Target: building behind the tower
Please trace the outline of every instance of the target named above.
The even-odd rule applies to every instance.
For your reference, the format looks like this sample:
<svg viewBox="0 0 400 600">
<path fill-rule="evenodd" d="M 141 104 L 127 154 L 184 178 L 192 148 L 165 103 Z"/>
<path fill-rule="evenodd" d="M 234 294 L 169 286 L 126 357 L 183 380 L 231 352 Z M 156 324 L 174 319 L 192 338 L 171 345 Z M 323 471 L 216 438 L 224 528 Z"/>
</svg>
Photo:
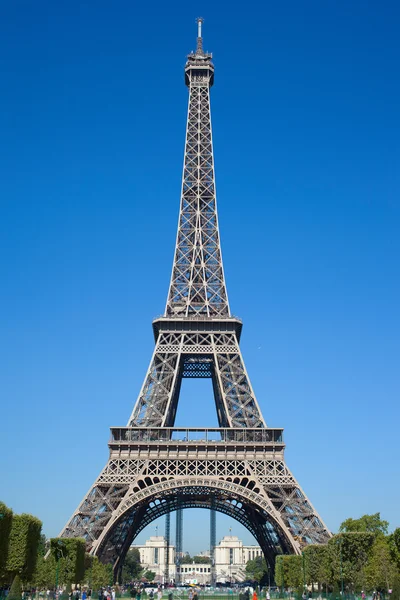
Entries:
<svg viewBox="0 0 400 600">
<path fill-rule="evenodd" d="M 263 555 L 260 546 L 246 545 L 236 536 L 229 535 L 224 537 L 215 548 L 215 556 L 216 578 L 217 583 L 237 583 L 247 580 L 245 568 L 248 561 Z M 165 583 L 167 545 L 165 536 L 152 536 L 142 545 L 131 545 L 139 550 L 142 568 L 156 573 L 156 582 Z M 180 579 L 183 584 L 195 583 L 205 585 L 210 583 L 211 569 L 210 563 L 202 563 L 191 561 L 180 564 Z M 175 545 L 169 545 L 169 566 L 168 570 L 170 582 L 174 582 L 176 578 L 175 551 Z M 209 557 L 209 552 L 205 551 L 197 554 L 203 558 Z"/>
</svg>

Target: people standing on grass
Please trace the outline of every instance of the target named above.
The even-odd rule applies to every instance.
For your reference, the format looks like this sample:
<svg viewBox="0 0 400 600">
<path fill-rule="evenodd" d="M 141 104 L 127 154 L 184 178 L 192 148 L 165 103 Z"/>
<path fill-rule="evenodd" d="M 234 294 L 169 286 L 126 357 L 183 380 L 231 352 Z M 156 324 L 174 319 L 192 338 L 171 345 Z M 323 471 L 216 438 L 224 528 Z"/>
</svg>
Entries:
<svg viewBox="0 0 400 600">
<path fill-rule="evenodd" d="M 270 600 L 270 593 L 269 588 L 267 588 L 266 593 L 266 600 Z"/>
<path fill-rule="evenodd" d="M 162 592 L 161 587 L 158 587 L 157 592 L 157 599 L 160 600 L 162 599 Z"/>
<path fill-rule="evenodd" d="M 256 590 L 254 590 L 252 598 L 252 600 L 258 600 L 257 594 Z"/>
</svg>

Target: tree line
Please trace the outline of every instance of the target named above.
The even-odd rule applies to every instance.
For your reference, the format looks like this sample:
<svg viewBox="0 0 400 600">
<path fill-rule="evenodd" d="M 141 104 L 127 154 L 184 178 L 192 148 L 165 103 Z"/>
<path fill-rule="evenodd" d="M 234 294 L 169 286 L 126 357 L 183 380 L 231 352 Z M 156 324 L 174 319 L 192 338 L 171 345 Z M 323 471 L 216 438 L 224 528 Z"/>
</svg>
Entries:
<svg viewBox="0 0 400 600">
<path fill-rule="evenodd" d="M 272 581 L 283 590 L 290 590 L 300 594 L 305 590 L 332 593 L 338 597 L 376 591 L 388 596 L 393 600 L 400 600 L 400 527 L 392 533 L 388 533 L 389 523 L 380 518 L 380 513 L 365 515 L 358 519 L 349 518 L 342 523 L 337 534 L 332 537 L 326 545 L 308 545 L 303 548 L 301 555 L 280 555 L 276 557 L 274 574 L 268 572 L 267 562 L 261 556 L 247 563 L 246 570 L 249 577 L 265 585 Z"/>
<path fill-rule="evenodd" d="M 297 590 L 303 589 L 304 585 L 315 588 L 320 592 L 324 590 L 346 594 L 366 593 L 376 591 L 390 596 L 393 600 L 400 600 L 400 527 L 390 534 L 388 532 L 389 523 L 380 518 L 380 513 L 365 515 L 358 519 L 348 519 L 341 524 L 338 534 L 333 536 L 326 545 L 309 545 L 304 548 L 301 556 L 277 556 L 275 568 L 275 581 L 278 586 L 291 588 Z"/>
<path fill-rule="evenodd" d="M 2 502 L 0 502 L 0 587 L 11 587 L 7 600 L 21 600 L 21 589 L 55 589 L 60 586 L 68 593 L 73 584 L 84 584 L 93 589 L 97 589 L 113 584 L 113 569 L 111 564 L 104 564 L 97 558 L 85 552 L 85 540 L 81 538 L 53 538 L 48 541 L 42 531 L 42 522 L 34 516 L 27 514 L 16 514 Z M 122 570 L 121 583 L 129 583 L 144 577 L 150 580 L 154 579 L 156 573 L 144 570 L 140 563 L 140 555 L 138 549 L 129 549 Z"/>
</svg>

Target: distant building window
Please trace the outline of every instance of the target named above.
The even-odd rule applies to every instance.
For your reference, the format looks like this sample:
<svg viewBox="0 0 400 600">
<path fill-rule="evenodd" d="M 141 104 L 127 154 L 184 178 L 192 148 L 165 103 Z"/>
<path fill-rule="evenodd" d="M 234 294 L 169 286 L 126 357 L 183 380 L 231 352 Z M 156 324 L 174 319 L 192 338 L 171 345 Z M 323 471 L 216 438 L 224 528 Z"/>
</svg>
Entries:
<svg viewBox="0 0 400 600">
<path fill-rule="evenodd" d="M 230 564 L 233 564 L 233 548 L 230 548 Z"/>
<path fill-rule="evenodd" d="M 154 550 L 154 564 L 158 564 L 159 562 L 159 550 L 160 549 L 156 548 Z"/>
</svg>

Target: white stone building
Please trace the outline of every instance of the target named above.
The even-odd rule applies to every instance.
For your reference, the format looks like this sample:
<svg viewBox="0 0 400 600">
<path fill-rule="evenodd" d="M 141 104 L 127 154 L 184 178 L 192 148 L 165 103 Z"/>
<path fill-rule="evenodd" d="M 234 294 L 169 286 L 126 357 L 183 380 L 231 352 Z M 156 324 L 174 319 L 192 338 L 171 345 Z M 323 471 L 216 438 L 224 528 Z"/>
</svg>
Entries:
<svg viewBox="0 0 400 600">
<path fill-rule="evenodd" d="M 141 565 L 146 569 L 156 573 L 156 581 L 161 583 L 165 583 L 165 580 L 167 548 L 166 539 L 164 536 L 151 536 L 149 540 L 147 540 L 143 546 L 139 545 L 132 545 L 132 548 L 135 548 L 139 550 Z M 175 578 L 175 546 L 170 545 L 168 555 L 169 553 L 169 568 L 170 580 Z"/>
<path fill-rule="evenodd" d="M 236 536 L 229 535 L 224 537 L 215 548 L 216 577 L 217 581 L 223 583 L 245 581 L 247 578 L 245 571 L 246 563 L 250 560 L 263 555 L 261 548 L 258 546 L 247 546 Z"/>
<path fill-rule="evenodd" d="M 248 560 L 263 556 L 260 546 L 247 546 L 236 536 L 229 535 L 224 537 L 215 548 L 216 581 L 221 583 L 238 582 L 246 579 L 245 567 Z M 156 573 L 156 582 L 165 583 L 166 562 L 166 540 L 164 536 L 151 536 L 143 546 L 137 545 L 131 546 L 139 550 L 141 563 L 143 567 Z M 194 583 L 205 584 L 210 583 L 211 573 L 211 564 L 186 564 L 180 564 L 180 580 L 184 583 Z M 176 579 L 175 546 L 169 545 L 169 578 L 172 582 Z M 206 551 L 198 554 L 205 557 L 210 554 Z"/>
</svg>

